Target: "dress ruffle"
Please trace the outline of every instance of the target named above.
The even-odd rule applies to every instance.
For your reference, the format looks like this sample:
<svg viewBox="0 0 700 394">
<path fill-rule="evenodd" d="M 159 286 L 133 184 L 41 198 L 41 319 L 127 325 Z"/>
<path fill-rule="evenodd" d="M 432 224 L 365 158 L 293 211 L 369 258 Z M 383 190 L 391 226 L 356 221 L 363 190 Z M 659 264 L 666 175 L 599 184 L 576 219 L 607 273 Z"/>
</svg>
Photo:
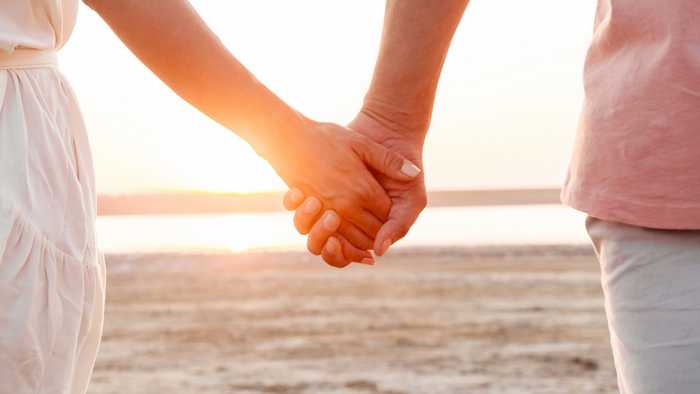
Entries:
<svg viewBox="0 0 700 394">
<path fill-rule="evenodd" d="M 88 245 L 83 256 L 73 256 L 61 250 L 50 240 L 9 201 L 0 198 L 0 380 L 0 394 L 7 388 L 13 393 L 72 393 L 75 387 L 81 386 L 80 379 L 86 384 L 89 376 L 85 376 L 85 362 L 92 368 L 102 328 L 102 314 L 104 302 L 104 257 L 94 245 Z M 95 349 L 86 352 L 87 347 Z"/>
</svg>

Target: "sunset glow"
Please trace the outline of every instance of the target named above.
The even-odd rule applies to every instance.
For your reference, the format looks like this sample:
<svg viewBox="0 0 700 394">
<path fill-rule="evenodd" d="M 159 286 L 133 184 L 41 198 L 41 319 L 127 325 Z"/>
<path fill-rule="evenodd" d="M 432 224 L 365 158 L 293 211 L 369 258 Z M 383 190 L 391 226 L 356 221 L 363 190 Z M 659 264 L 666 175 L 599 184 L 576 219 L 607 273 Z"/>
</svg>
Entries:
<svg viewBox="0 0 700 394">
<path fill-rule="evenodd" d="M 196 145 L 187 141 L 178 141 L 179 146 L 173 146 L 169 148 L 179 152 L 191 152 L 190 160 L 177 162 L 178 177 L 172 180 L 174 184 L 181 182 L 179 188 L 187 190 L 219 192 L 232 192 L 241 193 L 279 190 L 285 185 L 277 176 L 272 168 L 249 147 L 243 142 L 226 133 L 201 133 Z"/>
<path fill-rule="evenodd" d="M 425 150 L 425 164 L 429 189 L 455 189 L 501 187 L 559 187 L 570 156 L 581 100 L 581 70 L 591 31 L 594 2 L 562 2 L 548 0 L 536 3 L 483 1 L 471 3 L 457 32 L 441 78 L 432 124 Z M 92 11 L 82 6 L 73 38 L 61 54 L 61 66 L 76 90 L 88 124 L 94 155 L 99 193 L 125 193 L 170 190 L 204 190 L 222 192 L 242 192 L 284 190 L 284 185 L 271 168 L 234 134 L 209 120 L 172 93 L 129 53 Z M 369 83 L 380 37 L 383 12 L 383 2 L 325 2 L 321 0 L 300 2 L 213 2 L 197 0 L 192 3 L 232 52 L 263 82 L 299 111 L 314 119 L 346 123 L 356 114 Z"/>
</svg>

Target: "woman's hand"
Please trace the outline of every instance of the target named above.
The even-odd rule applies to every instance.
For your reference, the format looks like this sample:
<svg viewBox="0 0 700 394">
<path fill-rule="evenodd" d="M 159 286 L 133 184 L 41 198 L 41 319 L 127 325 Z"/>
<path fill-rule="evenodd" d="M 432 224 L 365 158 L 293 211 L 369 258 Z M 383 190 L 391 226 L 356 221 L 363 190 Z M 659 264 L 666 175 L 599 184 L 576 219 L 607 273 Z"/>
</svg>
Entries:
<svg viewBox="0 0 700 394">
<path fill-rule="evenodd" d="M 419 175 L 420 171 L 416 166 L 398 154 L 391 151 L 361 134 L 336 124 L 315 122 L 299 115 L 299 122 L 284 133 L 285 137 L 270 143 L 262 153 L 289 186 L 300 190 L 304 195 L 317 197 L 316 203 L 311 202 L 306 214 L 298 216 L 294 223 L 302 234 L 307 234 L 318 219 L 321 210 L 332 210 L 354 226 L 346 225 L 343 229 L 343 239 L 335 240 L 340 243 L 344 241 L 370 249 L 373 239 L 388 217 L 391 207 L 391 201 L 383 188 L 377 181 L 371 169 L 378 175 L 400 181 L 407 182 Z"/>
<path fill-rule="evenodd" d="M 300 190 L 293 188 L 285 194 L 284 205 L 288 211 L 296 211 L 294 218 L 294 225 L 301 234 L 308 234 L 307 241 L 307 248 L 313 255 L 320 255 L 329 265 L 339 268 L 343 268 L 353 262 L 357 262 L 370 265 L 374 265 L 374 257 L 369 251 L 372 247 L 373 240 L 368 237 L 353 225 L 339 217 L 332 209 L 324 212 L 319 201 L 313 196 L 306 198 Z M 357 233 L 363 234 L 357 239 Z"/>
</svg>

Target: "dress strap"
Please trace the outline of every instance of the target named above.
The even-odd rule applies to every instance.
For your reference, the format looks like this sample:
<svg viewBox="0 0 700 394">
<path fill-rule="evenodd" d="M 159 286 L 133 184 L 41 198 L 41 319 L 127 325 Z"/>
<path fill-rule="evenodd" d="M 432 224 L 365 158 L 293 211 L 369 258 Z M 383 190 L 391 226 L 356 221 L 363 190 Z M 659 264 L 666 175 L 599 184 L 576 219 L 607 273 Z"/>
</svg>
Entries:
<svg viewBox="0 0 700 394">
<path fill-rule="evenodd" d="M 57 67 L 57 58 L 56 51 L 52 50 L 25 49 L 19 48 L 11 51 L 6 51 L 0 50 L 0 69 L 40 68 L 41 67 Z"/>
</svg>

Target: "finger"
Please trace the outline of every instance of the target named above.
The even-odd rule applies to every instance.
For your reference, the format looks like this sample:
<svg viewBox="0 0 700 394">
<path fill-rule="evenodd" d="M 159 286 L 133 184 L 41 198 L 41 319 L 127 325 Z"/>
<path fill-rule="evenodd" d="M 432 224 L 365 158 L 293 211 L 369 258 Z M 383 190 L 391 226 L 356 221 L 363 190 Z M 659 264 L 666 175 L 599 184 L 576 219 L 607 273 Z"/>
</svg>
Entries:
<svg viewBox="0 0 700 394">
<path fill-rule="evenodd" d="M 331 236 L 339 229 L 341 220 L 334 211 L 328 209 L 313 226 L 309 234 L 307 241 L 307 248 L 312 254 L 319 255 L 321 254 L 326 243 Z M 342 247 L 342 256 L 344 256 L 344 260 L 366 264 L 373 264 L 374 260 L 372 255 L 367 249 L 372 248 L 372 242 L 360 230 L 355 228 L 357 232 L 361 233 L 368 241 L 369 246 L 365 249 L 361 249 L 355 246 L 349 241 L 342 236 L 338 237 Z"/>
<path fill-rule="evenodd" d="M 341 221 L 338 215 L 332 210 L 327 210 L 313 226 L 309 233 L 307 240 L 307 247 L 310 252 L 315 255 L 320 255 L 324 247 L 330 236 L 336 232 L 340 226 Z"/>
<path fill-rule="evenodd" d="M 383 223 L 387 220 L 391 209 L 391 200 L 384 189 L 375 178 L 372 177 L 368 179 L 367 187 L 369 191 L 366 198 L 366 204 L 368 204 L 364 207 Z"/>
<path fill-rule="evenodd" d="M 363 160 L 371 167 L 381 173 L 393 179 L 404 181 L 412 180 L 418 176 L 422 170 L 414 163 L 406 159 L 401 155 L 388 149 L 381 145 L 369 139 L 363 139 L 360 150 Z"/>
<path fill-rule="evenodd" d="M 393 218 L 389 219 L 382 227 L 376 235 L 374 247 L 375 253 L 380 256 L 384 255 L 388 250 L 390 246 L 405 236 L 417 217 L 417 213 L 413 218 L 409 217 L 404 218 L 404 220 L 400 220 Z"/>
<path fill-rule="evenodd" d="M 389 220 L 378 233 L 378 237 L 375 239 L 375 243 L 374 247 L 375 253 L 379 256 L 383 256 L 388 250 L 391 245 L 395 242 L 402 237 L 401 232 L 405 233 L 396 220 Z"/>
<path fill-rule="evenodd" d="M 290 211 L 297 209 L 299 205 L 301 205 L 304 200 L 304 195 L 302 191 L 296 188 L 292 188 L 286 192 L 283 199 L 283 203 L 286 209 Z"/>
<path fill-rule="evenodd" d="M 369 237 L 375 239 L 377 233 L 384 223 L 371 213 L 363 209 L 350 209 L 345 211 L 340 212 L 341 216 L 353 223 Z"/>
<path fill-rule="evenodd" d="M 342 247 L 342 252 L 345 257 L 345 259 L 351 262 L 356 262 L 369 265 L 374 265 L 375 260 L 371 253 L 367 250 L 360 249 L 351 244 L 348 240 L 344 239 L 343 236 L 339 237 Z"/>
<path fill-rule="evenodd" d="M 304 202 L 296 211 L 294 217 L 294 225 L 298 232 L 302 234 L 307 234 L 310 230 L 312 226 L 316 221 L 322 209 L 322 203 L 315 197 L 311 196 L 306 198 Z"/>
<path fill-rule="evenodd" d="M 342 220 L 339 228 L 336 232 L 339 234 L 355 247 L 361 250 L 369 250 L 373 248 L 374 240 L 368 236 L 361 230 L 356 226 L 350 222 L 346 220 Z"/>
<path fill-rule="evenodd" d="M 375 239 L 374 249 L 377 255 L 384 255 L 390 246 L 405 236 L 408 231 L 415 222 L 422 211 L 425 207 L 427 202 L 425 199 L 418 198 L 393 207 L 389 220 L 387 220 L 379 231 Z"/>
<path fill-rule="evenodd" d="M 343 268 L 350 264 L 350 261 L 347 261 L 343 255 L 341 245 L 337 238 L 331 236 L 323 249 L 322 254 L 323 260 L 328 264 L 334 267 L 339 268 Z"/>
</svg>

